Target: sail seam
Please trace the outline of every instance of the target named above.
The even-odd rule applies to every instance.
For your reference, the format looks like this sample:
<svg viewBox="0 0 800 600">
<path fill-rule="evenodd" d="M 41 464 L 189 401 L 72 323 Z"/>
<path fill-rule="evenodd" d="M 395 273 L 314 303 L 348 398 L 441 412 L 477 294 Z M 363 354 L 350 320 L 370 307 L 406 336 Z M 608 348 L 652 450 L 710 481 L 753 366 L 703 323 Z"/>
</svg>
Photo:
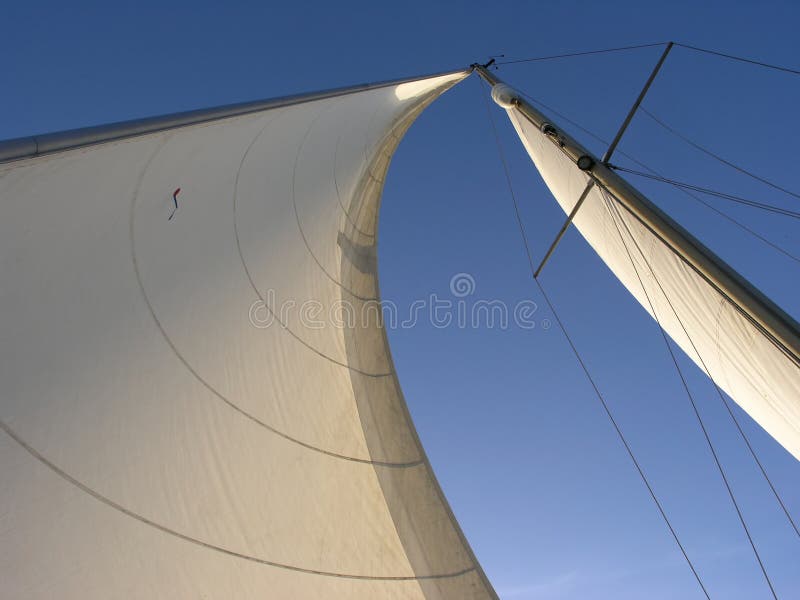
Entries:
<svg viewBox="0 0 800 600">
<path fill-rule="evenodd" d="M 133 195 L 130 211 L 130 227 L 131 257 L 138 285 L 143 298 L 150 314 L 162 336 L 174 354 L 192 376 L 217 398 L 234 410 L 251 421 L 284 439 L 305 448 L 334 458 L 362 464 L 391 468 L 411 468 L 421 465 L 421 460 L 402 462 L 377 461 L 340 454 L 309 444 L 291 436 L 271 426 L 243 409 L 220 392 L 200 375 L 189 363 L 169 336 L 157 315 L 144 286 L 137 258 L 135 243 L 134 226 L 134 218 L 136 205 L 142 182 L 150 165 L 157 155 L 164 147 L 173 134 L 168 134 L 150 157 L 140 173 Z M 329 360 L 336 362 L 308 345 L 307 346 Z M 263 132 L 272 121 L 271 119 L 261 131 Z"/>
<path fill-rule="evenodd" d="M 233 220 L 234 234 L 238 253 L 243 269 L 254 292 L 263 305 L 273 318 L 280 324 L 281 328 L 308 349 L 331 362 L 337 365 L 364 376 L 375 378 L 380 378 L 390 376 L 392 372 L 374 373 L 367 372 L 329 356 L 310 344 L 292 330 L 280 317 L 273 309 L 258 289 L 251 272 L 244 257 L 244 253 L 242 248 L 237 216 L 237 192 L 235 187 L 233 197 Z M 242 169 L 243 161 L 238 168 Z M 261 132 L 256 135 L 261 136 Z"/>
<path fill-rule="evenodd" d="M 199 546 L 237 558 L 264 565 L 303 573 L 345 579 L 383 581 L 408 581 L 446 579 L 462 576 L 476 570 L 475 566 L 451 572 L 445 573 L 411 576 L 387 576 L 356 574 L 326 571 L 277 562 L 242 553 L 193 537 L 161 524 L 135 512 L 101 494 L 75 478 L 52 462 L 30 445 L 4 422 L 0 419 L 0 428 L 20 446 L 41 463 L 61 478 L 98 501 L 121 513 L 161 532 Z"/>
<path fill-rule="evenodd" d="M 386 352 L 386 356 L 392 371 L 391 376 L 394 382 L 399 399 L 399 405 L 415 446 L 419 452 L 436 496 L 447 516 L 453 529 L 461 543 L 462 547 L 468 558 L 472 562 L 476 574 L 482 583 L 486 592 L 492 600 L 499 600 L 498 596 L 476 556 L 465 535 L 447 499 L 424 449 L 410 412 L 408 405 L 404 398 L 397 371 L 392 355 L 386 328 L 380 327 L 380 333 Z M 419 114 L 427 107 L 433 100 L 420 101 Z M 377 294 L 380 298 L 380 279 L 377 273 L 375 278 Z M 401 125 L 402 121 L 391 130 L 393 131 Z M 424 589 L 422 594 L 429 597 Z M 407 119 L 413 121 L 415 117 Z M 435 598 L 440 597 L 436 593 Z M 380 203 L 377 209 L 380 210 Z"/>
<path fill-rule="evenodd" d="M 311 249 L 301 223 L 297 206 L 296 195 L 297 168 L 302 151 L 314 125 L 323 113 L 333 108 L 331 105 L 318 113 L 310 123 L 298 147 L 293 166 L 291 192 L 292 204 L 299 233 L 307 252 L 310 255 L 314 262 L 329 280 L 356 299 L 364 302 L 379 301 L 376 296 L 368 297 L 357 294 L 351 290 L 339 281 L 328 272 Z"/>
<path fill-rule="evenodd" d="M 333 164 L 333 176 L 334 188 L 336 192 L 337 201 L 346 219 L 357 233 L 363 236 L 374 240 L 376 234 L 362 231 L 353 219 L 344 205 L 341 199 L 341 193 L 339 188 L 337 168 L 337 159 L 339 151 L 341 139 L 342 135 L 338 135 L 334 150 L 332 162 Z"/>
</svg>

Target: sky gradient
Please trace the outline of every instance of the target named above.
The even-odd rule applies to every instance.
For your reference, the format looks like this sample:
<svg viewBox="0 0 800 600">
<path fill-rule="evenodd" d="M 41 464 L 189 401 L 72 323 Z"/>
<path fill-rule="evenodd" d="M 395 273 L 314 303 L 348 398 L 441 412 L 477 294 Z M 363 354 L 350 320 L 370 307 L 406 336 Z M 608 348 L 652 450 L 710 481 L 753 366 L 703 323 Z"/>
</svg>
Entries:
<svg viewBox="0 0 800 600">
<path fill-rule="evenodd" d="M 464 272 L 475 280 L 473 299 L 537 302 L 536 329 L 438 327 L 422 320 L 414 328 L 389 330 L 395 362 L 410 409 L 440 481 L 469 540 L 502 599 L 697 599 L 703 597 L 557 327 L 545 328 L 549 315 L 531 279 L 484 101 L 486 90 L 474 75 L 434 103 L 408 132 L 389 171 L 382 209 L 379 256 L 383 297 L 405 308 L 433 293 L 451 299 L 450 278 Z M 49 1 L 8 6 L 0 26 L 0 45 L 5 61 L 0 139 L 229 103 L 458 68 L 501 52 L 509 59 L 673 40 L 798 68 L 800 6 L 790 2 L 698 2 L 300 3 L 60 3 Z M 713 598 L 750 600 L 770 597 L 657 328 L 575 232 L 569 232 L 545 270 L 543 282 L 658 494 Z M 795 192 L 800 77 L 675 48 L 643 105 L 663 120 L 717 153 Z M 659 47 L 502 67 L 498 76 L 610 140 L 659 55 Z M 800 597 L 800 543 L 753 463 L 709 381 L 681 354 L 679 359 L 780 598 Z M 777 252 L 672 188 L 630 177 L 630 181 L 793 315 L 800 318 L 800 263 Z M 798 200 L 761 185 L 696 151 L 640 113 L 619 148 L 673 178 L 794 209 Z M 491 105 L 535 258 L 542 256 L 563 219 L 501 110 Z M 737 409 L 740 420 L 794 518 L 800 520 L 800 464 Z M 800 257 L 799 221 L 710 198 L 709 202 Z M 602 144 L 555 118 L 590 149 L 602 155 Z"/>
</svg>

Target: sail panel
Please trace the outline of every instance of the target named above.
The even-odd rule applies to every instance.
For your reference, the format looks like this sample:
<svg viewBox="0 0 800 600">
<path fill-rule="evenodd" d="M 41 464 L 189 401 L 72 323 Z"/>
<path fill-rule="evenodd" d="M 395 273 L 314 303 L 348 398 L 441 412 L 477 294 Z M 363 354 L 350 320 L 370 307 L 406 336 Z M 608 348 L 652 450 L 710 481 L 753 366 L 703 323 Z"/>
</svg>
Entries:
<svg viewBox="0 0 800 600">
<path fill-rule="evenodd" d="M 599 185 L 594 185 L 573 221 L 580 233 L 624 286 L 659 323 L 684 352 L 758 423 L 793 455 L 800 460 L 800 368 L 733 305 Z M 516 107 L 506 107 L 509 117 L 533 162 L 553 195 L 566 214 L 570 213 L 590 179 L 575 163 Z"/>
<path fill-rule="evenodd" d="M 0 166 L 0 277 L 3 281 L 0 354 L 1 406 L 0 578 L 9 597 L 60 598 L 495 598 L 440 491 L 408 415 L 378 314 L 377 221 L 381 190 L 392 153 L 412 121 L 431 101 L 467 74 L 457 73 L 295 104 L 11 162 Z M 342 315 L 349 310 L 358 317 L 351 324 Z"/>
</svg>

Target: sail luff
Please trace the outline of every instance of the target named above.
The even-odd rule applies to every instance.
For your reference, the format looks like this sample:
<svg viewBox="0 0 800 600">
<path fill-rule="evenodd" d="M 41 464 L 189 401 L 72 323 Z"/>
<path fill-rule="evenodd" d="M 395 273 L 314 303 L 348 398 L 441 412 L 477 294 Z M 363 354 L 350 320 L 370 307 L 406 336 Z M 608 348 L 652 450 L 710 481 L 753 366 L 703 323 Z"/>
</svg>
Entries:
<svg viewBox="0 0 800 600">
<path fill-rule="evenodd" d="M 587 174 L 616 199 L 639 221 L 664 242 L 668 247 L 727 298 L 780 347 L 796 364 L 800 365 L 800 324 L 694 236 L 649 200 L 645 196 L 559 127 L 555 136 L 549 136 L 576 165 L 581 157 L 588 156 L 593 164 Z M 517 94 L 513 99 L 515 107 L 539 129 L 553 122 L 522 97 Z M 492 85 L 505 85 L 496 76 L 481 66 L 476 66 L 478 73 Z"/>
<path fill-rule="evenodd" d="M 348 86 L 313 92 L 184 111 L 105 124 L 10 139 L 0 141 L 0 163 L 12 161 L 142 135 L 278 108 L 402 84 L 429 78 L 469 73 L 471 69 L 457 69 L 431 74 Z"/>
</svg>

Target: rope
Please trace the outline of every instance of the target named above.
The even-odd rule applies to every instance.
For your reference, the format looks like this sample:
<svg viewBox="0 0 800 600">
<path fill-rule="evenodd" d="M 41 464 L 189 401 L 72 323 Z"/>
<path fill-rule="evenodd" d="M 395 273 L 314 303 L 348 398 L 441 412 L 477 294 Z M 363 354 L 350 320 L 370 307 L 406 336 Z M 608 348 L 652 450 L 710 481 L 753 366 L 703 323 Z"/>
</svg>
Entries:
<svg viewBox="0 0 800 600">
<path fill-rule="evenodd" d="M 591 55 L 615 52 L 636 49 L 658 46 L 664 46 L 667 42 L 659 42 L 655 43 L 650 43 L 611 48 L 587 51 L 575 52 L 555 55 L 543 56 L 497 62 L 496 65 L 505 65 L 541 61 L 564 58 Z"/>
<path fill-rule="evenodd" d="M 615 165 L 608 164 L 609 168 L 665 183 L 672 185 L 679 188 L 684 188 L 737 203 L 777 214 L 794 218 L 800 219 L 800 212 L 790 210 L 772 205 L 759 202 L 738 196 L 667 178 Z"/>
<path fill-rule="evenodd" d="M 663 128 L 696 149 L 724 164 L 752 178 L 773 188 L 800 200 L 800 194 L 796 193 L 751 172 L 733 163 L 718 155 L 690 139 L 673 128 L 657 117 L 651 112 L 644 107 L 640 107 L 641 111 Z"/>
<path fill-rule="evenodd" d="M 496 62 L 497 65 L 504 65 L 533 62 L 565 58 L 607 53 L 637 49 L 659 46 L 664 46 L 668 42 L 655 42 L 642 44 L 594 50 L 573 52 L 561 54 L 533 57 Z M 757 60 L 690 45 L 678 42 L 674 42 L 675 46 L 732 60 L 792 74 L 800 75 L 800 70 L 764 62 Z"/>
<path fill-rule="evenodd" d="M 796 256 L 757 232 L 748 226 L 729 215 L 701 198 L 696 194 L 684 188 L 678 188 L 678 190 L 687 196 L 693 199 L 753 236 L 772 248 L 794 261 L 800 264 L 800 257 Z M 661 176 L 660 174 L 642 162 L 621 151 L 620 154 L 642 167 L 654 175 Z"/>
<path fill-rule="evenodd" d="M 751 64 L 771 69 L 798 75 L 800 75 L 800 70 L 790 68 L 772 64 L 744 57 L 737 56 L 712 50 L 689 45 L 676 42 L 675 45 L 692 50 L 722 57 L 732 60 Z"/>
<path fill-rule="evenodd" d="M 663 327 L 631 253 L 619 227 L 617 220 L 619 218 L 627 233 L 642 258 L 686 336 L 718 393 L 722 396 L 722 392 L 711 375 L 681 319 L 661 284 L 653 268 L 626 223 L 622 218 L 615 203 L 609 205 L 609 197 L 604 193 L 606 205 L 644 293 L 653 316 L 658 326 L 673 363 L 681 381 L 713 458 L 744 531 L 774 599 L 778 600 L 776 593 L 755 544 L 729 482 L 698 409 L 694 398 L 687 383 L 665 331 Z"/>
<path fill-rule="evenodd" d="M 733 217 L 704 200 L 694 193 L 684 188 L 676 188 L 681 192 L 719 215 L 772 248 L 800 264 L 800 258 L 791 253 Z M 562 119 L 601 143 L 607 146 L 609 142 L 562 113 L 527 94 L 523 92 L 519 92 L 530 101 Z M 648 165 L 622 150 L 617 150 L 619 154 L 653 174 L 661 177 L 663 176 Z"/>
<path fill-rule="evenodd" d="M 796 534 L 800 537 L 800 530 L 797 525 L 768 474 L 734 412 L 725 394 L 720 393 L 720 397 L 729 415 L 752 457 L 770 488 L 776 500 Z M 751 234 L 773 248 L 800 264 L 800 259 L 751 229 L 747 226 L 708 203 L 688 190 L 679 188 L 683 193 L 707 207 Z M 529 100 L 543 107 L 568 122 L 588 135 L 604 144 L 609 143 L 598 135 L 550 107 L 526 94 L 522 93 Z M 618 150 L 620 154 L 651 172 L 658 175 L 652 168 L 625 152 Z"/>
<path fill-rule="evenodd" d="M 695 567 L 688 555 L 665 511 L 627 440 L 612 413 L 605 399 L 578 350 L 542 284 L 537 278 L 533 277 L 534 281 L 579 364 L 583 372 L 593 389 L 603 409 L 653 501 L 707 600 L 710 600 L 710 596 Z M 532 275 L 536 272 L 534 265 L 523 223 L 520 216 L 518 202 L 513 187 L 509 171 L 488 101 L 484 95 L 489 120 L 499 151 L 499 157 L 502 163 L 511 200 L 513 204 L 518 225 L 521 233 Z"/>
</svg>

